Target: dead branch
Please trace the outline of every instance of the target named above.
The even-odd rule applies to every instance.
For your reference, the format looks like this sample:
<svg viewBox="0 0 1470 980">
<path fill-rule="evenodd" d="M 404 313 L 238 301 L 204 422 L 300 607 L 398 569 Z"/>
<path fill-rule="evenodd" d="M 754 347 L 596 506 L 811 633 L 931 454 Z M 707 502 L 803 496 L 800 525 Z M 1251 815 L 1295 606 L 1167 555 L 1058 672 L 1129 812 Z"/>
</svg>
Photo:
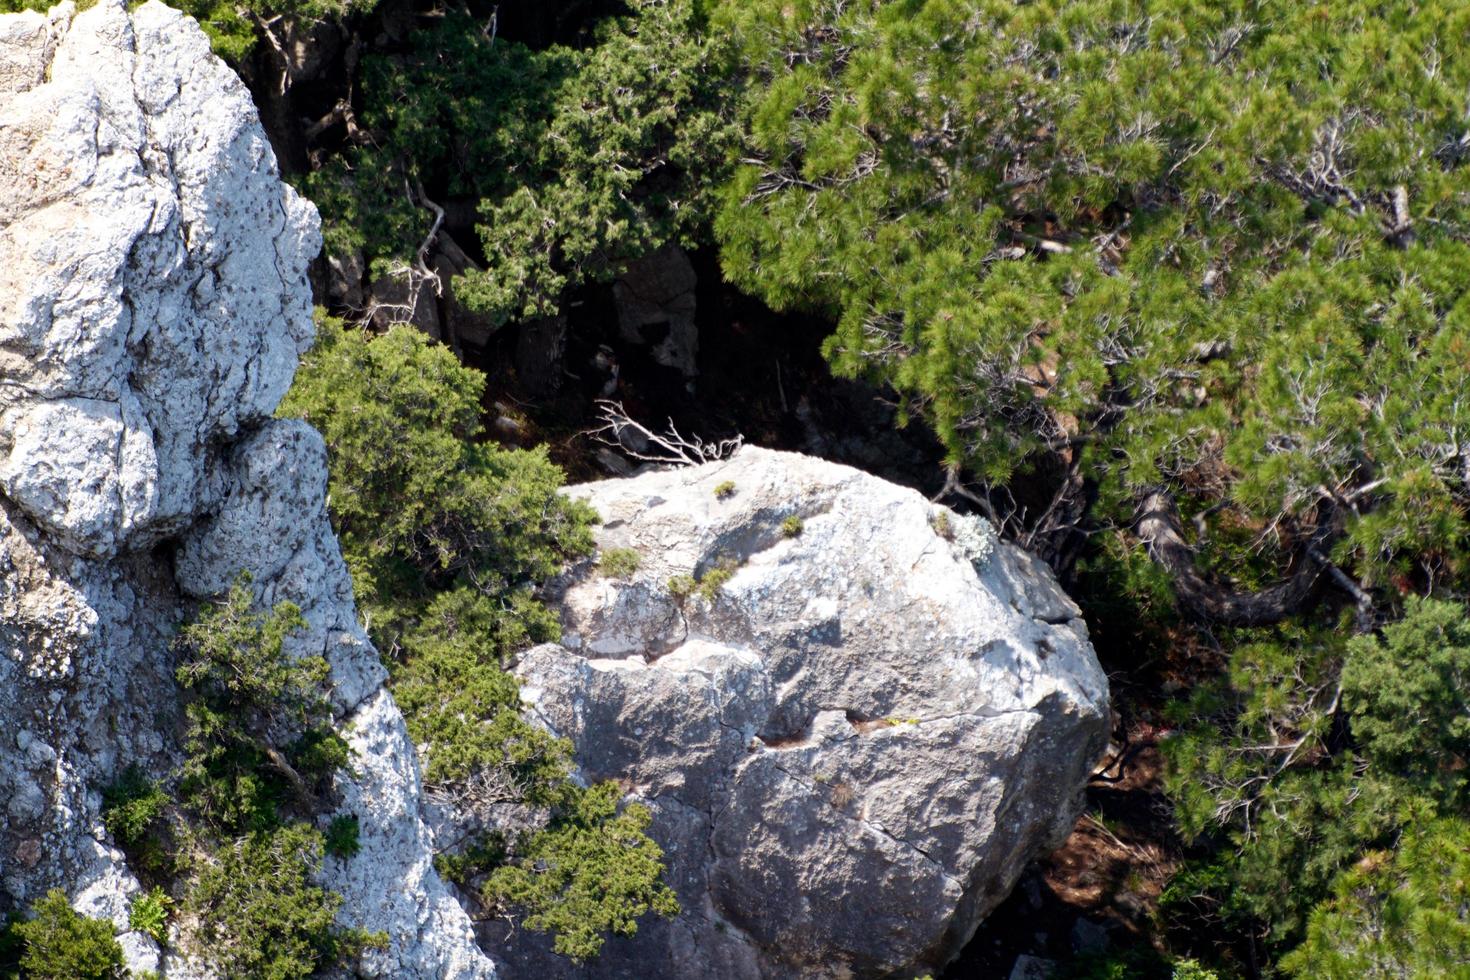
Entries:
<svg viewBox="0 0 1470 980">
<path fill-rule="evenodd" d="M 485 766 L 477 769 L 466 778 L 446 783 L 425 785 L 424 798 L 433 805 L 444 807 L 458 814 L 469 816 L 481 821 L 488 821 L 500 806 L 522 803 L 525 796 L 525 787 L 507 768 L 499 766 Z"/>
<path fill-rule="evenodd" d="M 743 445 L 743 435 L 710 443 L 697 436 L 687 437 L 678 431 L 670 418 L 663 433 L 656 433 L 631 418 L 620 402 L 600 399 L 596 404 L 601 425 L 584 433 L 604 444 L 618 449 L 632 459 L 661 465 L 690 466 L 727 459 Z"/>
<path fill-rule="evenodd" d="M 1356 609 L 1356 627 L 1359 633 L 1368 633 L 1373 627 L 1373 598 L 1359 583 L 1349 576 L 1317 547 L 1313 545 L 1307 548 L 1307 554 L 1314 561 L 1323 567 L 1333 582 L 1354 598 Z"/>
</svg>

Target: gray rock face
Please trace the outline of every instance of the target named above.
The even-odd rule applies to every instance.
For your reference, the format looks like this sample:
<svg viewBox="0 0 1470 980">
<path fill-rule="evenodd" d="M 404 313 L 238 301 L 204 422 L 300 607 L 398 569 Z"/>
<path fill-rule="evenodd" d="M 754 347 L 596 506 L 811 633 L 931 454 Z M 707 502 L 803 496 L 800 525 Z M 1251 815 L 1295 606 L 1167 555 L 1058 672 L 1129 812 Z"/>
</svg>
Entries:
<svg viewBox="0 0 1470 980">
<path fill-rule="evenodd" d="M 600 548 L 628 548 L 640 556 L 636 573 L 616 579 L 586 567 L 570 577 L 559 600 L 566 630 L 562 644 L 537 647 L 520 660 L 523 695 L 549 728 L 572 739 L 588 779 L 618 779 L 656 812 L 652 831 L 665 849 L 684 913 L 672 923 L 645 921 L 634 939 L 612 941 L 589 976 L 833 977 L 923 973 L 943 965 L 1014 885 L 1028 860 L 1062 842 L 1079 813 L 1081 788 L 1107 740 L 1108 691 L 1078 611 L 1039 562 L 996 539 L 987 524 L 930 504 L 915 493 L 854 470 L 807 457 L 746 447 L 729 461 L 572 488 L 601 512 Z M 540 963 L 545 945 L 522 932 L 503 941 L 504 956 L 519 964 Z M 716 569 L 729 576 L 720 588 L 680 597 L 668 581 L 683 574 L 706 582 Z"/>
<path fill-rule="evenodd" d="M 322 439 L 303 423 L 270 419 L 313 335 L 305 265 L 320 247 L 316 211 L 282 182 L 245 87 L 211 52 L 196 23 L 155 2 L 129 12 L 116 0 L 78 14 L 69 3 L 50 12 L 0 16 L 0 652 L 0 906 L 27 905 L 49 887 L 64 886 L 79 908 L 127 930 L 129 900 L 139 887 L 100 823 L 100 790 L 132 762 L 161 774 L 176 763 L 179 710 L 169 645 L 188 599 L 214 596 L 246 569 L 262 602 L 295 601 L 310 624 L 295 649 L 328 657 L 340 729 L 356 752 L 353 776 L 339 785 L 344 810 L 360 816 L 362 850 L 355 859 L 329 862 L 327 884 L 344 894 L 343 922 L 389 933 L 390 947 L 363 963 L 364 974 L 387 977 L 490 978 L 494 969 L 473 941 L 469 919 L 432 870 L 413 751 L 375 653 L 357 623 L 349 579 L 325 513 L 326 462 Z M 190 977 L 194 970 L 137 932 L 122 939 L 132 967 Z"/>
<path fill-rule="evenodd" d="M 654 362 L 680 371 L 686 379 L 697 376 L 698 334 L 695 318 L 697 277 L 688 255 L 678 245 L 667 245 L 645 257 L 629 262 L 612 285 L 621 338 L 631 343 L 651 344 Z"/>
</svg>

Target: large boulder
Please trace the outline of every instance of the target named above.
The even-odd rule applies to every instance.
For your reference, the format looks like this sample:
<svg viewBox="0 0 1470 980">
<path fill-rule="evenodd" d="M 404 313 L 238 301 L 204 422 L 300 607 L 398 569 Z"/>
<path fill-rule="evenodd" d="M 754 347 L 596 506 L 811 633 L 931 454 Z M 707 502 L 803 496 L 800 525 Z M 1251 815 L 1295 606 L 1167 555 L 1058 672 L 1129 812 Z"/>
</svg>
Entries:
<svg viewBox="0 0 1470 980">
<path fill-rule="evenodd" d="M 1082 788 L 1108 737 L 1108 690 L 1078 611 L 1040 562 L 996 538 L 989 526 L 862 472 L 813 458 L 746 447 L 728 461 L 570 488 L 601 512 L 601 562 L 574 571 L 559 594 L 564 640 L 529 651 L 518 663 L 524 697 L 547 727 L 571 739 L 586 778 L 618 780 L 655 812 L 652 832 L 667 852 L 670 880 L 685 910 L 674 922 L 644 921 L 635 938 L 611 941 L 589 976 L 830 977 L 912 975 L 941 968 L 1014 885 L 1028 861 L 1061 843 L 1079 814 Z M 523 932 L 502 938 L 502 952 L 513 964 L 546 966 L 544 941 Z"/>
<path fill-rule="evenodd" d="M 413 750 L 374 651 L 357 622 L 349 577 L 325 513 L 326 463 L 322 439 L 304 423 L 271 419 L 313 334 L 306 266 L 320 245 L 316 211 L 283 183 L 246 88 L 217 57 L 196 22 L 154 1 L 129 11 L 120 0 L 104 0 L 80 14 L 69 2 L 50 11 L 0 17 L 0 693 L 0 912 L 30 904 L 51 887 L 62 887 L 82 911 L 114 921 L 132 966 L 186 977 L 192 968 L 128 927 L 128 903 L 140 886 L 101 826 L 99 792 L 132 763 L 162 774 L 178 763 L 179 704 L 169 644 L 191 598 L 212 597 L 248 570 L 261 602 L 296 601 L 309 624 L 293 650 L 328 657 L 338 726 L 357 756 L 338 786 L 341 807 L 361 820 L 361 853 L 328 865 L 326 884 L 342 892 L 342 923 L 389 933 L 389 947 L 365 958 L 362 974 L 387 977 L 490 978 L 494 968 L 474 943 L 469 918 L 433 870 Z"/>
</svg>

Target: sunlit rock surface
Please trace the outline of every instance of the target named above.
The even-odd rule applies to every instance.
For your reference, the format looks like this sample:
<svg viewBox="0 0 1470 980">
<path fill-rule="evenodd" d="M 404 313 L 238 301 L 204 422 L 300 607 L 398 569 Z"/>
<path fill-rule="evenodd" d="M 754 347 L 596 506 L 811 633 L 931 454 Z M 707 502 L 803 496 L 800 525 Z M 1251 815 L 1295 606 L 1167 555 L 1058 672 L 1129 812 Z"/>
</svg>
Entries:
<svg viewBox="0 0 1470 980">
<path fill-rule="evenodd" d="M 1082 788 L 1107 739 L 1108 689 L 1078 610 L 1039 561 L 996 539 L 989 526 L 870 475 L 814 458 L 747 447 L 729 461 L 571 488 L 602 514 L 601 550 L 629 549 L 639 557 L 635 573 L 615 578 L 590 564 L 571 575 L 558 601 L 566 628 L 562 644 L 537 647 L 519 662 L 524 697 L 549 728 L 572 739 L 588 780 L 617 779 L 656 812 L 652 833 L 665 849 L 684 914 L 672 923 L 644 920 L 635 939 L 615 939 L 586 971 L 589 976 L 843 977 L 928 972 L 944 965 L 1015 883 L 1027 861 L 1061 843 L 1079 814 Z M 519 965 L 544 964 L 544 941 L 522 932 L 504 939 L 504 955 Z M 680 597 L 676 575 L 707 583 L 723 569 L 724 584 Z"/>
</svg>

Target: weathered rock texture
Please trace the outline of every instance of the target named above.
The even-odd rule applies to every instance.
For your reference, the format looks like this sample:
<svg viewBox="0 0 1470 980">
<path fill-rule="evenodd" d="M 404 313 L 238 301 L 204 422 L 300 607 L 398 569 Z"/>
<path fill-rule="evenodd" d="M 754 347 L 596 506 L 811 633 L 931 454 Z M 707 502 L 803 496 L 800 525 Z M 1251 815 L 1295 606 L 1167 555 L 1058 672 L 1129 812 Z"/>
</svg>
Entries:
<svg viewBox="0 0 1470 980">
<path fill-rule="evenodd" d="M 666 245 L 646 257 L 629 262 L 614 281 L 613 294 L 621 337 L 631 343 L 652 345 L 652 356 L 656 363 L 679 370 L 684 377 L 692 378 L 698 374 L 698 334 L 695 318 L 697 277 L 688 255 L 678 245 Z"/>
<path fill-rule="evenodd" d="M 589 973 L 595 976 L 841 977 L 921 974 L 946 962 L 1015 883 L 1028 859 L 1061 843 L 1079 812 L 1082 787 L 1106 740 L 1109 694 L 1078 611 L 1039 562 L 996 539 L 987 524 L 930 504 L 919 495 L 852 469 L 803 456 L 746 448 L 729 461 L 573 488 L 603 515 L 599 546 L 635 550 L 640 568 L 624 580 L 588 568 L 571 577 L 560 600 L 565 627 L 563 644 L 538 647 L 521 658 L 523 695 L 549 727 L 573 740 L 588 779 L 618 779 L 649 804 L 685 914 L 671 923 L 646 921 L 634 939 L 612 941 Z M 705 578 L 721 566 L 733 572 L 711 599 L 671 593 L 671 576 Z M 542 957 L 542 941 L 521 932 L 502 940 L 506 957 L 529 965 Z"/>
<path fill-rule="evenodd" d="M 491 978 L 494 970 L 472 940 L 469 919 L 432 870 L 412 748 L 374 652 L 357 624 L 348 576 L 325 514 L 326 456 L 320 437 L 303 423 L 270 419 L 313 335 L 305 267 L 320 245 L 315 210 L 283 184 L 245 87 L 211 52 L 196 23 L 155 2 L 127 12 L 119 0 L 104 0 L 83 14 L 66 4 L 50 12 L 0 16 L 0 651 L 0 905 L 26 905 L 51 886 L 65 887 L 81 909 L 126 929 L 128 902 L 139 887 L 101 827 L 99 790 L 131 762 L 163 774 L 177 761 L 178 706 L 169 643 L 189 599 L 215 595 L 247 569 L 264 604 L 294 600 L 310 624 L 296 649 L 328 657 L 341 729 L 356 752 L 354 776 L 340 785 L 343 810 L 361 818 L 363 851 L 351 861 L 329 861 L 327 884 L 344 893 L 343 921 L 390 934 L 390 948 L 364 962 L 365 974 L 389 977 Z M 159 948 L 139 933 L 123 938 L 134 967 L 158 968 Z M 168 975 L 190 975 L 188 963 L 164 957 Z"/>
</svg>

